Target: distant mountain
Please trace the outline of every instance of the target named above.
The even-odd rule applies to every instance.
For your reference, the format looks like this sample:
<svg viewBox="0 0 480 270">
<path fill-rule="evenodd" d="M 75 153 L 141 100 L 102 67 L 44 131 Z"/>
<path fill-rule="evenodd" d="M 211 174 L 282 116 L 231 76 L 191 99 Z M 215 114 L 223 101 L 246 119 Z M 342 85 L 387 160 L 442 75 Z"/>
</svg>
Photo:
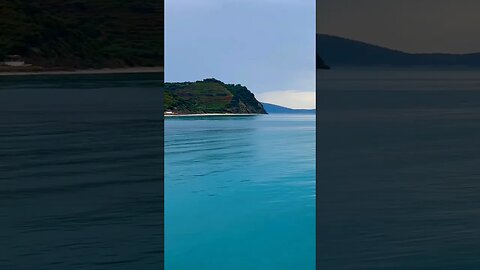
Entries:
<svg viewBox="0 0 480 270">
<path fill-rule="evenodd" d="M 406 67 L 411 66 L 457 66 L 480 67 L 480 53 L 466 54 L 450 54 L 438 53 L 424 54 L 408 53 L 378 46 L 359 41 L 329 35 L 317 34 L 317 53 L 322 56 L 326 63 L 333 67 L 336 66 L 402 66 Z"/>
<path fill-rule="evenodd" d="M 314 109 L 293 109 L 285 107 L 264 102 L 263 105 L 263 106 L 267 113 L 272 114 L 278 113 L 293 114 L 315 114 L 316 110 Z"/>
<path fill-rule="evenodd" d="M 239 84 L 227 84 L 215 79 L 206 79 L 202 81 L 177 83 L 164 83 L 164 108 L 165 112 L 179 114 L 223 113 L 256 114 L 266 114 L 264 107 L 247 88 Z"/>
<path fill-rule="evenodd" d="M 45 0 L 38 1 L 17 0 L 0 1 L 0 62 L 12 55 L 18 55 L 33 67 L 49 69 L 107 68 L 149 66 L 163 66 L 163 1 L 151 0 Z"/>
</svg>

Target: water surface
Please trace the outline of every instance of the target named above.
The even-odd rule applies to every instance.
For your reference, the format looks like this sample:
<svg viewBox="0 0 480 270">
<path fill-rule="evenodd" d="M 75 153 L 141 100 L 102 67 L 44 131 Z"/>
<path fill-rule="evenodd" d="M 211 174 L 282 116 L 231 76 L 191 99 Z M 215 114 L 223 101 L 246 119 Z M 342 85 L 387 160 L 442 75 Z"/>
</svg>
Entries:
<svg viewBox="0 0 480 270">
<path fill-rule="evenodd" d="M 335 70 L 318 73 L 317 85 L 318 111 L 317 179 L 318 243 L 317 262 L 320 269 L 476 269 L 480 264 L 480 154 L 480 72 L 473 70 L 386 70 Z"/>
<path fill-rule="evenodd" d="M 0 269 L 26 270 L 31 269 L 161 269 L 163 254 L 163 209 L 162 152 L 163 148 L 161 84 L 162 74 L 145 74 L 129 75 L 116 75 L 34 76 L 0 77 Z"/>
<path fill-rule="evenodd" d="M 170 270 L 193 269 L 201 270 L 270 269 L 315 269 L 315 115 L 269 115 L 268 116 L 222 117 L 170 118 L 165 121 L 165 185 L 166 189 L 165 206 L 165 267 Z"/>
</svg>

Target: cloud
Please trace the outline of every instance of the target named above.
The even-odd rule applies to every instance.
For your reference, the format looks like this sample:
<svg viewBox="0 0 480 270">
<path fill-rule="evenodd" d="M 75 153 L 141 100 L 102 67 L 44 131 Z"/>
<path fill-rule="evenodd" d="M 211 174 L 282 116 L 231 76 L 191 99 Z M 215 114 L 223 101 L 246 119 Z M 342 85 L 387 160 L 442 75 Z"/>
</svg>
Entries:
<svg viewBox="0 0 480 270">
<path fill-rule="evenodd" d="M 200 1 L 196 0 L 167 0 L 166 2 L 167 4 L 178 5 L 187 4 L 192 5 L 190 4 L 199 5 L 209 5 L 211 4 L 222 5 L 226 3 L 233 3 L 241 5 L 249 4 L 253 3 L 256 4 L 267 3 L 277 4 L 300 5 L 305 5 L 314 6 L 316 1 L 311 0 L 307 1 L 289 0 L 241 0 L 243 1 L 235 0 L 204 0 Z"/>
<path fill-rule="evenodd" d="M 291 0 L 167 0 L 165 15 L 165 81 L 170 82 L 194 81 L 212 77 L 227 83 L 242 84 L 257 94 L 265 92 L 295 89 L 305 91 L 315 91 L 315 9 L 311 7 L 315 4 L 314 0 L 299 1 Z"/>
<path fill-rule="evenodd" d="M 208 12 L 210 13 L 214 11 L 219 12 L 223 12 L 231 10 L 246 9 L 273 9 L 280 10 L 280 12 L 288 12 L 284 9 L 311 10 L 314 15 L 315 11 L 315 0 L 302 1 L 294 0 L 217 0 L 168 0 L 165 2 L 166 14 L 166 19 L 174 11 L 182 12 L 184 16 L 186 12 L 190 16 L 198 16 L 203 12 Z M 242 21 L 246 21 L 244 17 Z"/>
<path fill-rule="evenodd" d="M 314 92 L 303 91 L 291 90 L 285 91 L 274 91 L 255 94 L 257 99 L 262 102 L 270 103 L 295 109 L 311 109 L 315 108 L 316 98 L 316 93 Z"/>
</svg>

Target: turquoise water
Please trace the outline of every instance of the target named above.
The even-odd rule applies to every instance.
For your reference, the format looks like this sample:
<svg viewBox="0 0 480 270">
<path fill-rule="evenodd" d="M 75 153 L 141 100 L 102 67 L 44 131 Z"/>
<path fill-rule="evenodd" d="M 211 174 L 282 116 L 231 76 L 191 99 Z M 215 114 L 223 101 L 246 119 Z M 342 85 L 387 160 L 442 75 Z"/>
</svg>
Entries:
<svg viewBox="0 0 480 270">
<path fill-rule="evenodd" d="M 166 270 L 197 269 L 213 269 L 217 270 L 254 269 L 315 269 L 315 115 L 270 115 L 250 117 L 220 117 L 170 118 L 165 121 L 165 265 Z"/>
</svg>

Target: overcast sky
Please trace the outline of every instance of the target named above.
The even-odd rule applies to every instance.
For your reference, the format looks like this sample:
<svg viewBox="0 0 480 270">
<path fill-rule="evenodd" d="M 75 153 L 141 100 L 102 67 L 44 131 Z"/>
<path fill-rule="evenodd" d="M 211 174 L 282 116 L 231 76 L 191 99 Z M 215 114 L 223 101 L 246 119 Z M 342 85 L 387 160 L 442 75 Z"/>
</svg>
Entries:
<svg viewBox="0 0 480 270">
<path fill-rule="evenodd" d="M 355 39 L 409 52 L 442 52 L 457 53 L 480 52 L 480 0 L 318 0 L 317 32 L 331 34 Z"/>
<path fill-rule="evenodd" d="M 167 82 L 194 81 L 213 77 L 228 83 L 239 83 L 248 87 L 260 101 L 269 102 L 294 108 L 315 108 L 315 0 L 165 0 L 165 78 Z"/>
</svg>

